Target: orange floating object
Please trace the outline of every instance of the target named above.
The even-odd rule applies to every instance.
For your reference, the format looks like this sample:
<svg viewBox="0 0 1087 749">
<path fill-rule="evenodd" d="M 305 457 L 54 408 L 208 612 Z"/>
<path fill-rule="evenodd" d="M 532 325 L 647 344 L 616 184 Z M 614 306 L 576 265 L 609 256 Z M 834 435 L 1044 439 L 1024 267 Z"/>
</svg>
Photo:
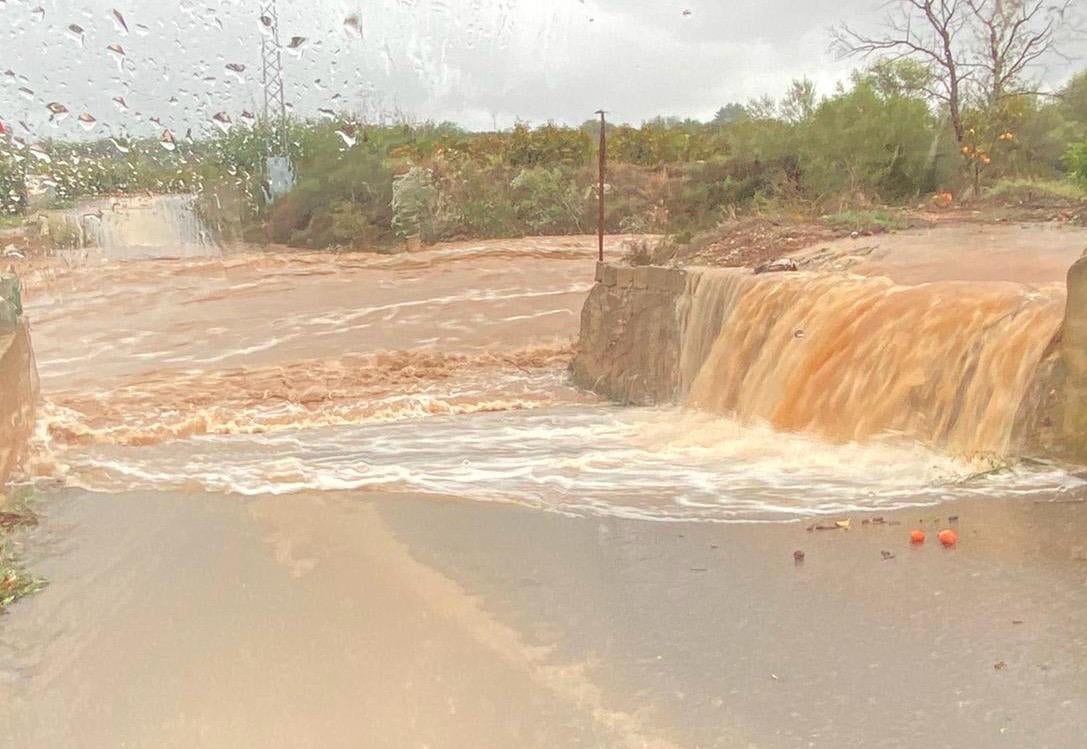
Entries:
<svg viewBox="0 0 1087 749">
<path fill-rule="evenodd" d="M 910 539 L 912 543 L 919 544 L 924 542 L 926 537 L 924 532 L 921 530 L 913 530 L 910 535 Z"/>
<path fill-rule="evenodd" d="M 957 542 L 957 535 L 955 531 L 950 529 L 946 529 L 939 532 L 938 538 L 944 546 L 954 546 Z"/>
</svg>

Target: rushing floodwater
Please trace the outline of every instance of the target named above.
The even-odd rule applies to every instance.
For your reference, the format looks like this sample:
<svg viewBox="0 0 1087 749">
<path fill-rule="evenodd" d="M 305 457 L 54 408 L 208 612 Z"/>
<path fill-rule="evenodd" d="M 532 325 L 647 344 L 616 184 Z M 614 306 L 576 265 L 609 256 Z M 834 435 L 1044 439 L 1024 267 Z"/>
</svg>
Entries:
<svg viewBox="0 0 1087 749">
<path fill-rule="evenodd" d="M 102 260 L 77 269 L 44 267 L 26 277 L 45 402 L 32 468 L 36 475 L 94 490 L 189 490 L 255 495 L 343 489 L 402 489 L 521 504 L 567 513 L 670 520 L 777 521 L 860 510 L 886 510 L 993 492 L 1049 493 L 1080 482 L 1055 470 L 1022 467 L 993 472 L 992 459 L 957 460 L 949 455 L 999 454 L 1006 444 L 1016 405 L 1059 318 L 1063 295 L 1057 285 L 977 284 L 897 286 L 887 280 L 810 275 L 769 279 L 728 272 L 709 277 L 689 293 L 683 383 L 696 410 L 618 409 L 570 386 L 565 375 L 592 269 L 591 241 L 577 238 L 473 244 L 395 257 L 298 253 L 132 261 Z"/>
<path fill-rule="evenodd" d="M 246 495 L 282 494 L 313 490 L 404 490 L 518 503 L 573 514 L 664 520 L 768 521 L 869 510 L 891 510 L 991 492 L 1046 495 L 1069 478 L 1057 471 L 1011 469 L 998 475 L 971 476 L 971 466 L 917 447 L 845 445 L 829 448 L 809 438 L 788 436 L 710 416 L 668 411 L 583 406 L 431 417 L 422 423 L 412 420 L 249 435 L 206 436 L 148 447 L 104 446 L 73 457 L 71 483 L 91 488 L 231 492 Z"/>
</svg>

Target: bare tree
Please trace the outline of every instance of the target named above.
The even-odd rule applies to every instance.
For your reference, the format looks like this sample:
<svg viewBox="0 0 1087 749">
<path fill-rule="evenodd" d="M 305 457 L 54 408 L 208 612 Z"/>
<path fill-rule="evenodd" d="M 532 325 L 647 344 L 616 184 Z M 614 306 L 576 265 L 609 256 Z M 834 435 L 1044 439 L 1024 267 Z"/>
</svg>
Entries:
<svg viewBox="0 0 1087 749">
<path fill-rule="evenodd" d="M 879 56 L 894 59 L 909 58 L 921 61 L 932 70 L 934 83 L 925 92 L 945 106 L 958 143 L 962 145 L 968 134 L 963 119 L 963 109 L 969 104 L 992 111 L 1007 97 L 1036 93 L 1030 79 L 1032 68 L 1049 55 L 1058 52 L 1061 33 L 1075 0 L 890 0 L 884 31 L 875 35 L 863 34 L 844 24 L 833 30 L 833 47 L 843 56 Z"/>
<path fill-rule="evenodd" d="M 1068 14 L 1072 0 L 1047 5 L 1045 0 L 965 0 L 976 21 L 976 33 L 978 45 L 976 66 L 979 72 L 982 105 L 990 108 L 997 107 L 1004 98 L 1035 92 L 1028 89 L 1029 79 L 1029 68 L 1050 52 L 1056 51 L 1058 26 Z"/>
<path fill-rule="evenodd" d="M 885 31 L 880 35 L 871 36 L 858 32 L 844 23 L 833 30 L 833 47 L 843 56 L 877 56 L 892 59 L 912 58 L 920 60 L 933 71 L 933 83 L 924 91 L 946 107 L 957 140 L 961 145 L 965 134 L 962 115 L 965 84 L 974 72 L 963 64 L 968 57 L 970 16 L 969 9 L 962 0 L 894 0 L 888 4 L 889 14 L 885 22 Z"/>
</svg>

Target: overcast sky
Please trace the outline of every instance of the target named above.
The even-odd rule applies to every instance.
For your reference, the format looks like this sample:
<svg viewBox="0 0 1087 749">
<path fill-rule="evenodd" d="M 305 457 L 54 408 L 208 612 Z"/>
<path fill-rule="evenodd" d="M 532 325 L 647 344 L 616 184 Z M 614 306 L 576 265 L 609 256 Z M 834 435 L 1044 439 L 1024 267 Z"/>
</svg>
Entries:
<svg viewBox="0 0 1087 749">
<path fill-rule="evenodd" d="M 810 76 L 821 93 L 830 93 L 854 63 L 837 62 L 827 50 L 829 27 L 843 19 L 861 27 L 876 27 L 882 15 L 879 0 L 278 0 L 282 42 L 298 36 L 306 40 L 283 56 L 288 100 L 297 114 L 312 116 L 322 109 L 362 113 L 370 117 L 398 112 L 416 119 L 451 120 L 476 130 L 510 126 L 514 121 L 580 123 L 602 106 L 616 119 L 636 123 L 659 114 L 708 118 L 723 104 L 767 94 L 780 95 L 791 78 Z M 0 0 L 0 85 L 0 120 L 26 120 L 38 136 L 106 135 L 121 128 L 142 135 L 162 130 L 205 132 L 215 126 L 211 116 L 223 110 L 236 121 L 242 110 L 261 111 L 259 0 Z M 1087 44 L 1081 40 L 1071 50 L 1080 58 L 1070 63 L 1056 61 L 1038 74 L 1056 85 L 1082 66 Z M 66 106 L 71 114 L 50 124 L 50 103 Z"/>
</svg>

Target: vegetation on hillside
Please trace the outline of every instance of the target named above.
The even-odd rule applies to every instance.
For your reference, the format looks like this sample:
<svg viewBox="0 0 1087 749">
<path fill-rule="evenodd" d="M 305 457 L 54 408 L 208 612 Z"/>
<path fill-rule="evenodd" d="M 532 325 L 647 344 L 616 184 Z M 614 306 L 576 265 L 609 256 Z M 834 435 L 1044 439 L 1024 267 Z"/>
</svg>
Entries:
<svg viewBox="0 0 1087 749">
<path fill-rule="evenodd" d="M 197 192 L 205 220 L 225 236 L 301 247 L 381 249 L 416 234 L 425 241 L 584 232 L 595 230 L 597 120 L 577 127 L 519 125 L 505 132 L 472 133 L 448 124 L 378 126 L 342 118 L 291 122 L 288 140 L 298 179 L 292 192 L 270 202 L 262 171 L 272 133 L 262 122 L 238 122 L 209 139 L 110 139 L 88 143 L 0 141 L 0 208 L 10 214 L 25 210 L 24 172 L 64 201 L 95 195 L 172 191 Z M 1035 181 L 1087 186 L 1087 71 L 1079 74 L 1055 97 L 1022 94 L 1000 110 L 999 123 L 987 123 L 987 110 L 964 99 L 960 107 L 965 139 L 1000 130 L 998 137 L 966 154 L 946 111 L 931 95 L 934 71 L 914 60 L 878 61 L 822 97 L 807 80 L 794 82 L 783 99 L 726 104 L 712 121 L 657 119 L 640 125 L 610 124 L 607 231 L 689 237 L 740 217 L 786 211 L 812 216 L 917 204 L 938 191 L 965 198 L 973 189 Z M 900 223 L 893 211 L 882 213 L 887 229 Z M 984 169 L 978 169 L 978 153 L 984 153 Z"/>
</svg>

